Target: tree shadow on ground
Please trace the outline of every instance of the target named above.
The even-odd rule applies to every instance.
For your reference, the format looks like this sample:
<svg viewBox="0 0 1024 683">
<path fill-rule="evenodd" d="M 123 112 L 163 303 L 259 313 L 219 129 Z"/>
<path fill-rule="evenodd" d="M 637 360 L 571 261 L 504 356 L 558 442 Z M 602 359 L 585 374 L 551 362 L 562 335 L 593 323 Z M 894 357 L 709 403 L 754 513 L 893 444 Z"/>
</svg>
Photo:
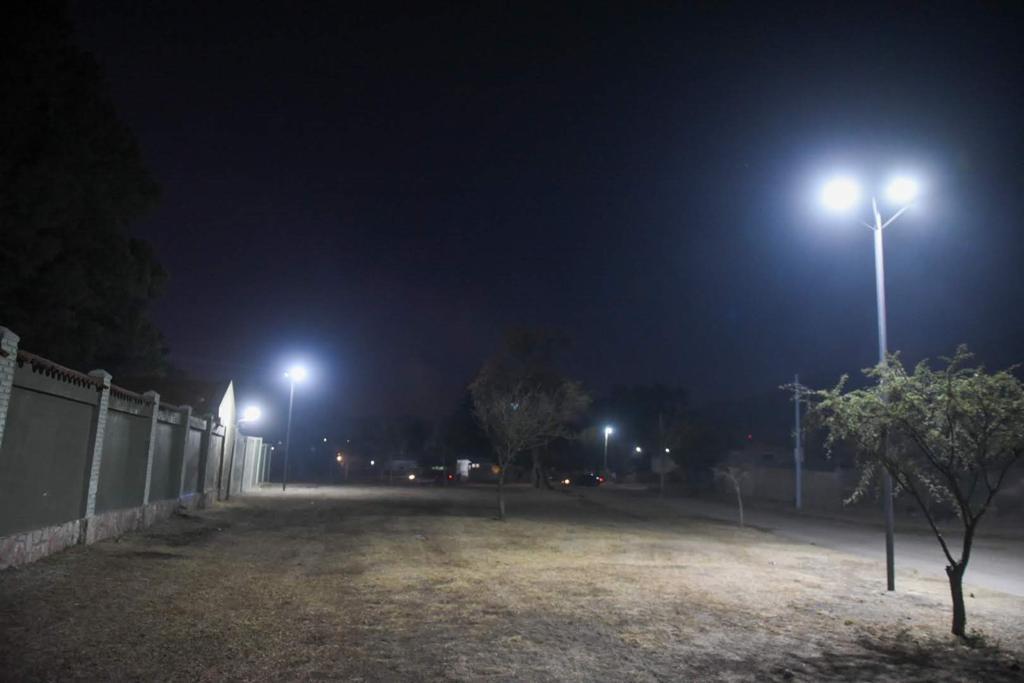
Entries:
<svg viewBox="0 0 1024 683">
<path fill-rule="evenodd" d="M 989 681 L 1021 681 L 1024 676 L 1020 664 L 1015 657 L 996 646 L 972 647 L 954 640 L 917 640 L 904 629 L 885 639 L 862 636 L 856 642 L 861 651 L 826 651 L 816 656 L 793 654 L 793 664 L 786 669 L 771 672 L 777 680 L 797 679 L 851 681 L 879 680 L 946 681 L 980 680 Z"/>
</svg>

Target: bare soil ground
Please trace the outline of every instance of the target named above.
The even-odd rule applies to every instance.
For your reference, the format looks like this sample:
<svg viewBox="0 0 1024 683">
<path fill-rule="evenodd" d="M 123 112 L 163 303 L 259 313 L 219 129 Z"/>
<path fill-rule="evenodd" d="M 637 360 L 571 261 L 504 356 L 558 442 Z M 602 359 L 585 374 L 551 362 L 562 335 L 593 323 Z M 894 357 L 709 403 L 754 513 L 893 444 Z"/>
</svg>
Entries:
<svg viewBox="0 0 1024 683">
<path fill-rule="evenodd" d="M 790 542 L 754 529 L 670 516 L 651 506 L 612 509 L 586 494 L 511 489 L 508 523 L 493 520 L 494 489 L 349 487 L 266 493 L 166 522 L 143 533 L 65 552 L 31 566 L 0 573 L 0 676 L 12 680 L 458 680 L 528 681 L 843 680 L 1021 680 L 1024 655 L 1024 599 L 977 591 L 968 601 L 968 624 L 984 634 L 973 647 L 948 637 L 948 587 L 941 581 L 902 574 L 896 595 L 881 590 L 877 564 L 815 546 Z"/>
</svg>

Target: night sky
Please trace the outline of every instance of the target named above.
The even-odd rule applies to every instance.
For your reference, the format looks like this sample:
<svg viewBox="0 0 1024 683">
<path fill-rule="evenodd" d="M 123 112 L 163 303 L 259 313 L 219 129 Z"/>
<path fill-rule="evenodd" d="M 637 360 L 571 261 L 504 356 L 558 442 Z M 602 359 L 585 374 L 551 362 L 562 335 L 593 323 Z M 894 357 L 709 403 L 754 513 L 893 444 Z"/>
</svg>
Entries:
<svg viewBox="0 0 1024 683">
<path fill-rule="evenodd" d="M 419 3 L 416 10 L 381 3 L 147 2 L 103 0 L 75 3 L 79 40 L 103 65 L 123 119 L 134 129 L 163 194 L 159 208 L 133 230 L 153 243 L 171 279 L 155 313 L 176 364 L 194 375 L 235 377 L 244 391 L 284 408 L 280 370 L 290 357 L 301 353 L 316 366 L 316 382 L 303 390 L 320 415 L 443 414 L 453 409 L 466 384 L 512 323 L 563 328 L 575 343 L 566 368 L 598 394 L 614 383 L 679 383 L 697 402 L 769 392 L 797 372 L 823 383 L 875 363 L 876 345 L 872 235 L 853 218 L 829 217 L 816 204 L 820 180 L 837 169 L 858 173 L 870 190 L 904 168 L 922 176 L 928 194 L 886 234 L 890 344 L 912 360 L 949 353 L 966 341 L 993 367 L 1023 360 L 1024 52 L 1022 11 L 994 3 L 919 7 L 821 2 L 785 9 L 712 2 L 685 9 L 672 3 L 573 4 Z"/>
</svg>

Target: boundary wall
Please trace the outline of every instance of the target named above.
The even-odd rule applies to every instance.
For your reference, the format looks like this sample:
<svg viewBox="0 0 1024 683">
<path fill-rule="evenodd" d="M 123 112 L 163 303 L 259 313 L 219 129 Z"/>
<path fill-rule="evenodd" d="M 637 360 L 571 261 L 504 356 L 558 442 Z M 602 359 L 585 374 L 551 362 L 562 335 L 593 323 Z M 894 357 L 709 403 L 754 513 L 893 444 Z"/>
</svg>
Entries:
<svg viewBox="0 0 1024 683">
<path fill-rule="evenodd" d="M 149 526 L 179 509 L 196 509 L 258 487 L 265 477 L 266 446 L 260 438 L 237 434 L 237 426 L 223 424 L 216 415 L 194 415 L 190 406 L 164 404 L 156 392 L 138 394 L 114 385 L 110 374 L 100 369 L 84 374 L 18 349 L 19 336 L 0 326 L 0 568 L 28 563 L 78 543 L 91 543 Z"/>
</svg>

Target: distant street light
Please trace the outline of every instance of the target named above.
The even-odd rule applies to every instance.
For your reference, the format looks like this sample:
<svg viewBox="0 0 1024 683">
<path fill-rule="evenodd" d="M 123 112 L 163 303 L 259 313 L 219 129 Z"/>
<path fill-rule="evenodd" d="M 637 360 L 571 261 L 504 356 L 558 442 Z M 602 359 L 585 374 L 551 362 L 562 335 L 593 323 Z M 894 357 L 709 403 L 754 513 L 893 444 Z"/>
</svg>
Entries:
<svg viewBox="0 0 1024 683">
<path fill-rule="evenodd" d="M 282 485 L 282 491 L 286 490 L 288 471 L 288 464 L 290 449 L 290 437 L 294 397 L 294 392 L 296 383 L 300 383 L 308 377 L 308 372 L 302 365 L 295 365 L 283 374 L 289 381 L 289 404 L 287 425 L 286 429 L 285 452 Z"/>
<path fill-rule="evenodd" d="M 886 188 L 886 197 L 892 202 L 900 206 L 891 217 L 883 221 L 876 198 L 872 196 L 871 203 L 873 223 L 861 222 L 874 233 L 874 245 L 879 361 L 881 365 L 887 362 L 887 341 L 883 246 L 883 231 L 908 209 L 919 193 L 919 184 L 912 177 L 898 176 L 890 180 Z M 828 209 L 838 212 L 845 212 L 854 208 L 860 199 L 861 193 L 859 183 L 848 177 L 836 177 L 824 186 L 822 200 Z M 882 475 L 883 498 L 886 536 L 887 590 L 895 591 L 894 562 L 894 533 L 893 486 L 891 474 L 887 471 Z"/>
<path fill-rule="evenodd" d="M 604 440 L 603 463 L 603 471 L 607 472 L 608 466 L 608 445 L 609 437 L 614 433 L 614 429 L 610 426 L 606 426 L 604 429 Z"/>
<path fill-rule="evenodd" d="M 642 453 L 642 449 L 639 445 L 635 447 L 635 453 L 638 454 L 638 455 Z"/>
</svg>

